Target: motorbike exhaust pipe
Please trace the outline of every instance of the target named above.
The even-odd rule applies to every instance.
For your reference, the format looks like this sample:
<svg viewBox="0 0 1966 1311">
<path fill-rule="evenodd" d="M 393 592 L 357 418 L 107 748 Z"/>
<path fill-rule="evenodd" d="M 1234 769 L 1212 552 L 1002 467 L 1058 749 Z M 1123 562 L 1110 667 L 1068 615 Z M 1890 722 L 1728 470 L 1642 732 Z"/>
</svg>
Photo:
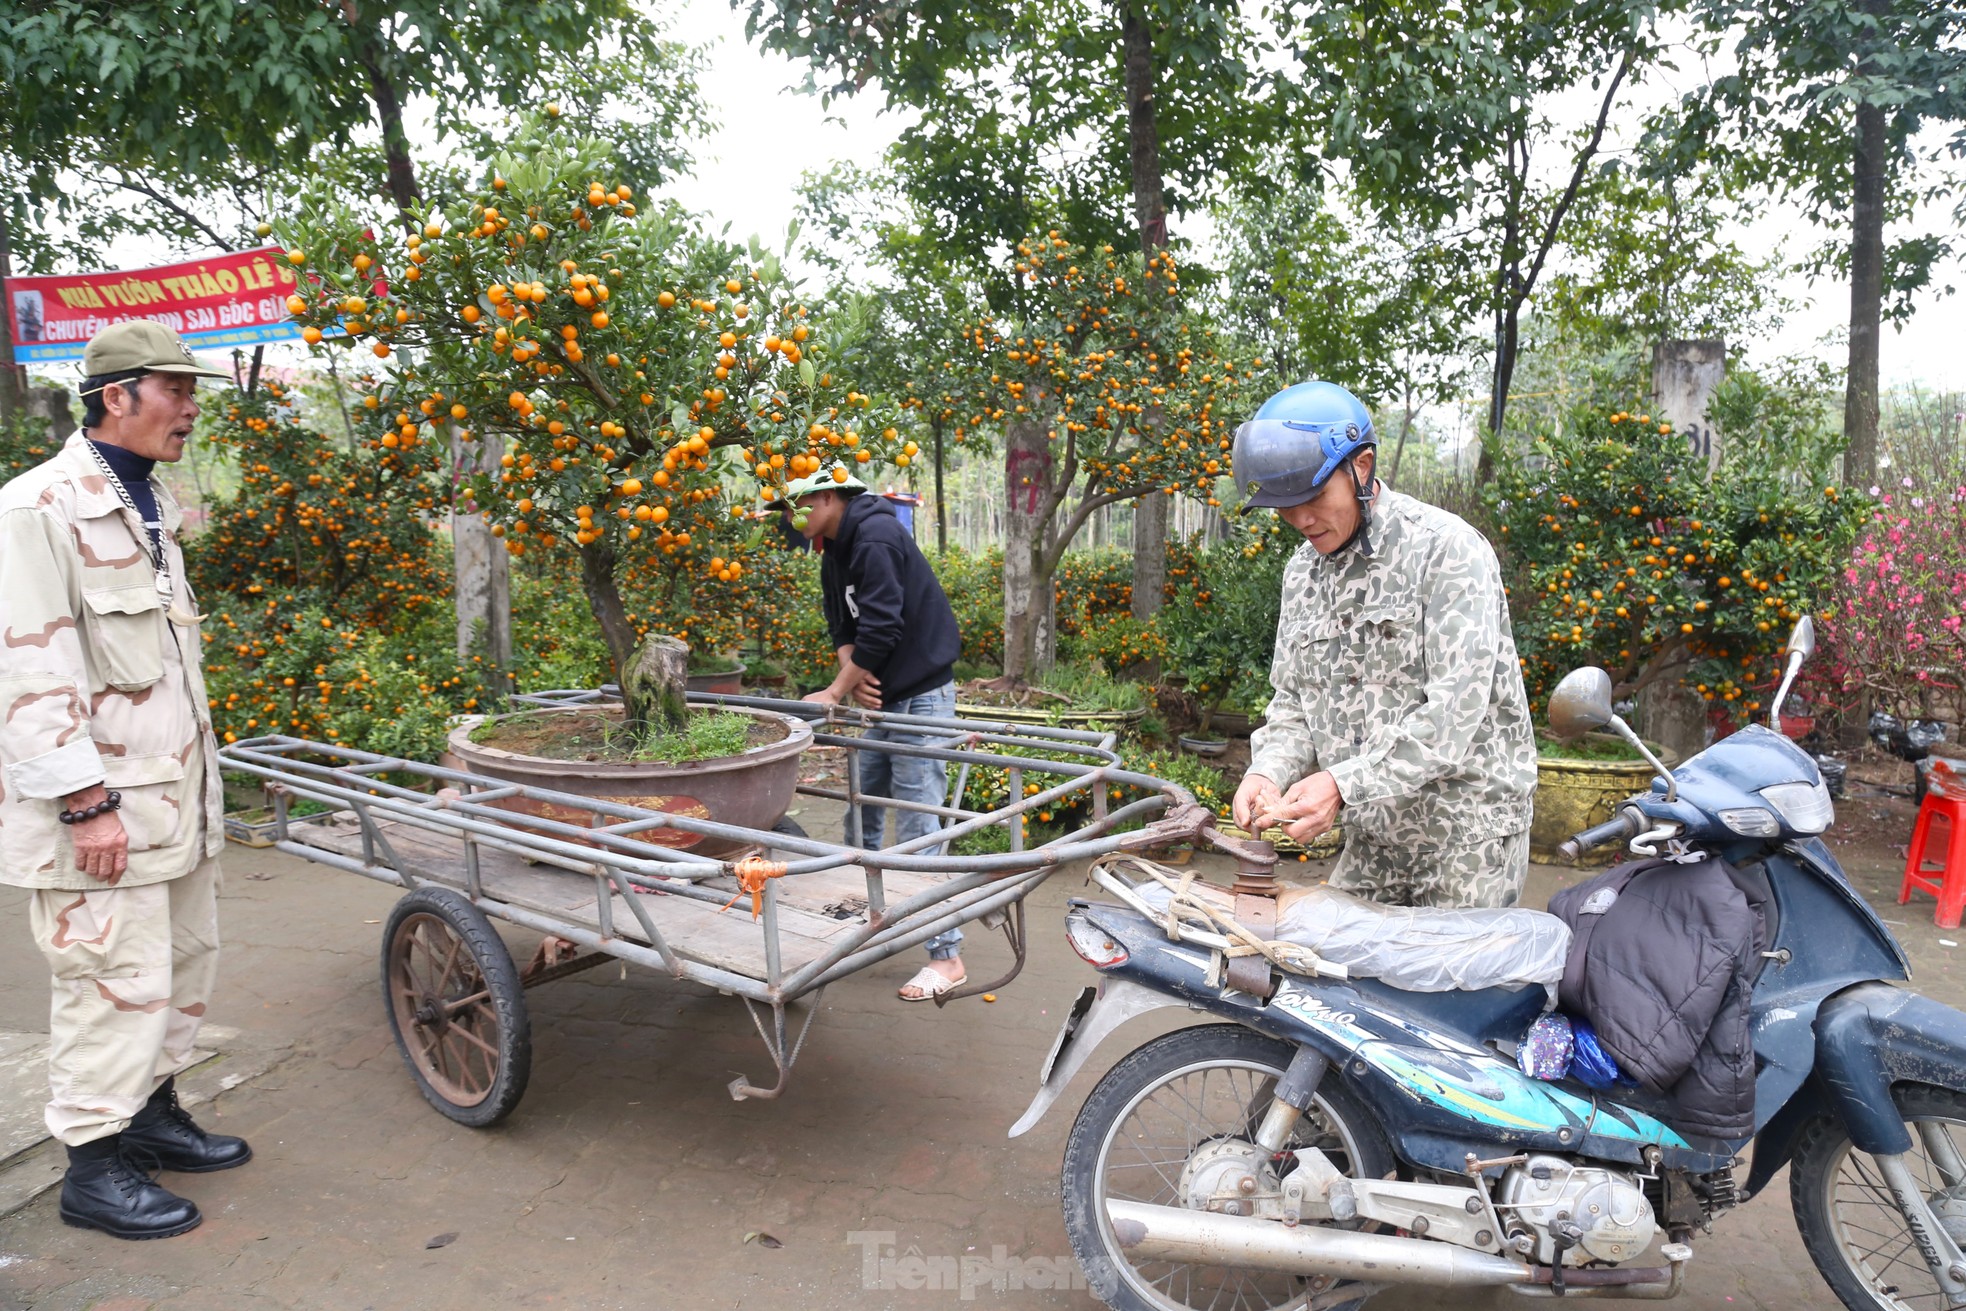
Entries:
<svg viewBox="0 0 1966 1311">
<path fill-rule="evenodd" d="M 1322 1274 L 1381 1284 L 1418 1284 L 1451 1288 L 1531 1284 L 1535 1277 L 1531 1268 L 1511 1259 L 1426 1240 L 1338 1230 L 1308 1224 L 1290 1228 L 1280 1222 L 1110 1199 L 1105 1203 L 1112 1229 L 1122 1249 L 1137 1259 L 1257 1269 L 1296 1275 Z"/>
</svg>

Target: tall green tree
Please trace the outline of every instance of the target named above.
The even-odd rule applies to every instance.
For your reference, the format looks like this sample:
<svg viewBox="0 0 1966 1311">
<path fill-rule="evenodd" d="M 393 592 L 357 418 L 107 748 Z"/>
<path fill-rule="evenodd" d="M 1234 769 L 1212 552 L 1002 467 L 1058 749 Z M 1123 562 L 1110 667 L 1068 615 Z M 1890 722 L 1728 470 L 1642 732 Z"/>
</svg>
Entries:
<svg viewBox="0 0 1966 1311">
<path fill-rule="evenodd" d="M 1388 453 L 1380 468 L 1388 483 L 1397 484 L 1409 438 L 1422 409 L 1458 396 L 1467 377 L 1464 305 L 1472 293 L 1457 247 L 1435 235 L 1385 232 L 1360 223 L 1338 206 L 1331 187 L 1291 183 L 1281 163 L 1268 180 L 1217 206 L 1223 270 L 1213 292 L 1226 327 L 1257 345 L 1277 386 L 1317 377 L 1345 385 L 1381 412 L 1379 435 Z"/>
<path fill-rule="evenodd" d="M 1004 278 L 997 253 L 1027 233 L 1058 226 L 1086 244 L 1134 245 L 1148 258 L 1169 245 L 1168 215 L 1194 208 L 1220 176 L 1246 168 L 1271 132 L 1273 110 L 1255 66 L 1266 45 L 1230 0 L 1121 0 L 1091 6 L 1060 0 L 1026 6 L 983 0 L 899 6 L 876 0 L 735 0 L 753 37 L 812 66 L 811 85 L 826 95 L 852 94 L 877 83 L 891 103 L 921 112 L 894 148 L 893 159 L 909 190 L 960 259 L 984 275 L 997 313 L 1024 311 L 1017 282 Z M 1159 607 L 1165 576 L 1166 502 L 1150 497 L 1136 505 L 1134 613 L 1144 618 Z"/>
<path fill-rule="evenodd" d="M 631 98 L 639 75 L 686 71 L 686 58 L 630 0 L 530 0 L 522 6 L 439 0 L 267 0 L 247 6 L 215 0 L 0 0 L 0 152 L 10 163 L 4 195 L 17 249 L 38 265 L 72 222 L 106 236 L 115 216 L 101 213 L 97 180 L 153 206 L 126 216 L 125 229 L 152 228 L 160 217 L 223 245 L 200 206 L 228 194 L 250 215 L 283 169 L 322 152 L 363 152 L 372 132 L 379 141 L 371 184 L 407 211 L 422 198 L 405 112 L 415 100 L 440 135 L 480 137 L 477 118 L 487 105 L 511 108 L 545 99 L 596 105 L 610 83 Z M 664 109 L 657 124 L 672 141 L 674 113 Z"/>
<path fill-rule="evenodd" d="M 1882 323 L 1908 318 L 1914 293 L 1930 285 L 1935 266 L 1956 244 L 1947 231 L 1906 231 L 1887 241 L 1887 227 L 1910 218 L 1919 202 L 1961 195 L 1961 163 L 1966 160 L 1966 8 L 1947 0 L 1699 0 L 1695 6 L 1711 57 L 1732 67 L 1689 95 L 1661 127 L 1679 159 L 1699 155 L 1726 165 L 1737 179 L 1801 201 L 1814 222 L 1840 232 L 1815 256 L 1814 268 L 1847 275 L 1851 292 L 1845 400 L 1846 478 L 1865 486 L 1876 476 L 1879 346 Z M 1939 149 L 1920 152 L 1928 129 L 1945 137 Z M 1953 209 L 1954 228 L 1966 217 L 1964 205 Z"/>
<path fill-rule="evenodd" d="M 1402 229 L 1462 233 L 1463 255 L 1484 270 L 1478 292 L 1464 308 L 1469 318 L 1486 322 L 1491 345 L 1491 392 L 1481 470 L 1486 479 L 1506 420 L 1525 313 L 1557 250 L 1578 197 L 1603 162 L 1608 127 L 1638 80 L 1665 52 L 1655 21 L 1681 0 L 1477 0 L 1462 5 L 1396 0 L 1355 7 L 1278 0 L 1279 21 L 1299 63 L 1292 81 L 1299 117 L 1323 135 L 1322 154 L 1346 165 L 1359 201 L 1372 219 Z M 1556 100 L 1586 88 L 1591 95 L 1592 115 L 1581 127 L 1566 127 L 1552 116 Z"/>
<path fill-rule="evenodd" d="M 414 102 L 441 136 L 488 151 L 483 109 L 557 98 L 570 109 L 614 116 L 609 137 L 660 175 L 681 163 L 679 126 L 697 104 L 688 77 L 694 59 L 629 0 L 529 0 L 520 6 L 458 0 L 265 0 L 244 6 L 225 0 L 0 0 L 0 227 L 0 261 L 20 271 L 47 271 L 122 234 L 167 235 L 180 245 L 229 248 L 251 241 L 296 160 L 312 160 L 311 173 L 341 170 L 407 213 L 425 200 L 406 116 Z M 0 368 L 0 409 L 8 405 L 12 372 Z"/>
</svg>

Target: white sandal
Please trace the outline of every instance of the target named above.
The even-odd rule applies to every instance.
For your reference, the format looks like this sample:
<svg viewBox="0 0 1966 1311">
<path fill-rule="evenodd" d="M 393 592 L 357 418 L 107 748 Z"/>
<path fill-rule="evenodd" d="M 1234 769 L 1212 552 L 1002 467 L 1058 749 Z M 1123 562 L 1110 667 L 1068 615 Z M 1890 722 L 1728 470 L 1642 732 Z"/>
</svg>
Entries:
<svg viewBox="0 0 1966 1311">
<path fill-rule="evenodd" d="M 931 967 L 923 966 L 903 987 L 898 993 L 899 999 L 905 1002 L 917 1002 L 928 1001 L 965 983 L 966 971 L 961 977 L 949 979 Z M 907 995 L 906 988 L 919 989 L 918 995 Z"/>
</svg>

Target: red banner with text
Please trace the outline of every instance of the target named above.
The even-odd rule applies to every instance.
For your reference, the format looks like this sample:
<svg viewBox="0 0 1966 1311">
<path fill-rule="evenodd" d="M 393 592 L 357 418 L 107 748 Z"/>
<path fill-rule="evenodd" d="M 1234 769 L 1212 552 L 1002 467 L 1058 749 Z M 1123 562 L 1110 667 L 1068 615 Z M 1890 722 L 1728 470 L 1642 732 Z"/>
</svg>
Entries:
<svg viewBox="0 0 1966 1311">
<path fill-rule="evenodd" d="M 11 277 L 5 281 L 7 328 L 17 363 L 80 359 L 89 340 L 106 326 L 129 319 L 150 319 L 171 327 L 195 350 L 213 351 L 299 337 L 301 328 L 292 322 L 285 304 L 296 278 L 277 246 L 141 270 L 71 275 Z"/>
</svg>

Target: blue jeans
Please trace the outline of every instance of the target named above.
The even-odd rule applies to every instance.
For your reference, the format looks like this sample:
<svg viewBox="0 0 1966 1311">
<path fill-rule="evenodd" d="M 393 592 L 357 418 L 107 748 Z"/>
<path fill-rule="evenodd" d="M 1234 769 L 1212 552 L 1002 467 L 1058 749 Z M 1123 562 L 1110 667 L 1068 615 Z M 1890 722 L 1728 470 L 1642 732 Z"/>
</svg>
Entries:
<svg viewBox="0 0 1966 1311">
<path fill-rule="evenodd" d="M 933 805 L 947 804 L 947 762 L 908 755 L 892 755 L 878 750 L 864 749 L 857 752 L 861 794 Z M 889 713 L 942 718 L 953 718 L 956 695 L 953 681 L 940 687 L 883 708 Z M 944 816 L 904 809 L 896 811 L 896 842 L 903 843 L 925 836 L 952 822 Z M 886 807 L 865 804 L 860 807 L 861 847 L 871 851 L 884 846 Z M 945 960 L 958 956 L 963 935 L 959 928 L 952 928 L 925 943 L 932 959 Z M 887 741 L 919 746 L 928 739 L 900 728 L 877 727 L 867 731 L 862 740 L 869 743 Z M 933 856 L 942 854 L 942 845 L 924 848 L 919 854 Z"/>
</svg>

